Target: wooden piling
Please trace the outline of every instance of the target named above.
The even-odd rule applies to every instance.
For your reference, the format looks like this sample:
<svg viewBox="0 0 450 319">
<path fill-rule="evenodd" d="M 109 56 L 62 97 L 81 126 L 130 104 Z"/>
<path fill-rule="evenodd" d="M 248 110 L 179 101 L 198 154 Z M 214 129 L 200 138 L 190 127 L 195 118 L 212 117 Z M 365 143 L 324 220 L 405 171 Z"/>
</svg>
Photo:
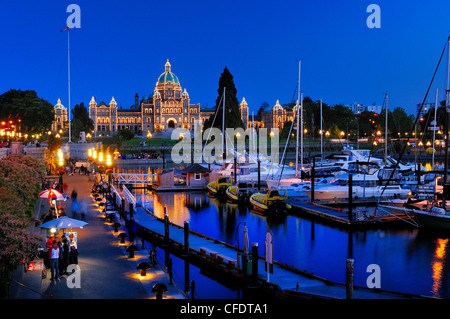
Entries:
<svg viewBox="0 0 450 319">
<path fill-rule="evenodd" d="M 349 175 L 348 195 L 348 218 L 349 222 L 352 222 L 353 220 L 353 202 L 352 204 L 353 195 L 352 188 L 353 180 L 351 172 Z"/>
<path fill-rule="evenodd" d="M 349 299 L 353 299 L 353 293 L 354 273 L 354 259 L 347 259 L 346 264 L 346 298 Z"/>
<path fill-rule="evenodd" d="M 167 245 L 169 242 L 169 217 L 167 211 L 167 207 L 164 207 L 164 238 Z"/>
<path fill-rule="evenodd" d="M 252 281 L 255 285 L 257 283 L 258 279 L 258 243 L 252 243 Z"/>
<path fill-rule="evenodd" d="M 185 254 L 188 255 L 189 253 L 189 221 L 185 221 L 184 224 L 184 240 Z"/>
</svg>

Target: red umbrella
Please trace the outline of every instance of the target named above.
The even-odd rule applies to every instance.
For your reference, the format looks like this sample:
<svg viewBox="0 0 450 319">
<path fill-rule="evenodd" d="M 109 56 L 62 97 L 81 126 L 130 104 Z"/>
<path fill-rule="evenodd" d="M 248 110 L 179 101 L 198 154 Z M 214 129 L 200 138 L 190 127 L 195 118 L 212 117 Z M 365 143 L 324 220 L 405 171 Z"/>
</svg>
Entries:
<svg viewBox="0 0 450 319">
<path fill-rule="evenodd" d="M 38 197 L 43 198 L 45 198 L 49 200 L 64 200 L 64 201 L 68 199 L 68 197 L 57 190 L 55 189 L 50 188 L 46 190 L 45 190 L 40 193 L 39 193 Z"/>
</svg>

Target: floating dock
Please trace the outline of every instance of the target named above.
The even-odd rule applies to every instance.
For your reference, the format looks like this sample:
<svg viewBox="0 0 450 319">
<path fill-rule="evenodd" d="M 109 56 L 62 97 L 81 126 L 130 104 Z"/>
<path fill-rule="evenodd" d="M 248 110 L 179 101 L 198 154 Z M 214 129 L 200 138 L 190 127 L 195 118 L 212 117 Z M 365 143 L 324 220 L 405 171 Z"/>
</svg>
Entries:
<svg viewBox="0 0 450 319">
<path fill-rule="evenodd" d="M 351 217 L 348 212 L 348 203 L 344 202 L 323 204 L 313 203 L 306 201 L 292 199 L 288 199 L 288 203 L 292 206 L 291 214 L 319 219 L 325 222 L 336 224 L 346 227 L 358 228 L 384 226 L 389 225 L 406 225 L 408 224 L 404 221 L 410 218 L 405 214 L 390 214 L 383 211 L 379 210 L 376 215 L 367 215 L 357 210 L 357 207 L 363 205 L 369 205 L 374 204 L 369 202 L 353 203 L 352 213 Z"/>
</svg>

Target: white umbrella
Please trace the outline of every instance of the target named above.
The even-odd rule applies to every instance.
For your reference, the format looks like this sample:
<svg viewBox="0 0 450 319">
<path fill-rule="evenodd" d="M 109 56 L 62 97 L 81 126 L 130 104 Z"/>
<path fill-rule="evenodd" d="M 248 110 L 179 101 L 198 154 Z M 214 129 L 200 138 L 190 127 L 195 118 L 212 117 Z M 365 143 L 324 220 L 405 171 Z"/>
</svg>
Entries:
<svg viewBox="0 0 450 319">
<path fill-rule="evenodd" d="M 243 231 L 243 237 L 244 253 L 247 254 L 248 254 L 249 250 L 249 245 L 248 230 L 246 224 L 244 224 Z"/>
<path fill-rule="evenodd" d="M 69 198 L 64 194 L 55 189 L 50 188 L 39 193 L 38 197 L 43 198 L 45 198 L 49 200 L 61 200 L 65 201 Z"/>
<path fill-rule="evenodd" d="M 62 216 L 62 217 L 48 221 L 38 227 L 45 228 L 65 229 L 68 228 L 80 228 L 88 224 L 88 223 L 85 222 L 80 220 L 70 218 L 66 216 Z"/>
</svg>

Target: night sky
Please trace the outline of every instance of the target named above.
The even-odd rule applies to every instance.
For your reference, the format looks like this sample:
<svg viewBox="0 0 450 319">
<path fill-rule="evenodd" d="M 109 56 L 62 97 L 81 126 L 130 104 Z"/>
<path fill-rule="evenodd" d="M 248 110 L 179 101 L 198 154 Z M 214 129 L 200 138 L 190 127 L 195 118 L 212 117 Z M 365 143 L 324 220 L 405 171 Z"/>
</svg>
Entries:
<svg viewBox="0 0 450 319">
<path fill-rule="evenodd" d="M 81 7 L 81 28 L 70 30 L 71 84 L 71 105 L 83 102 L 87 105 L 92 96 L 108 104 L 113 95 L 120 107 L 127 108 L 133 104 L 136 92 L 141 97 L 152 93 L 159 75 L 164 72 L 164 64 L 169 58 L 174 73 L 178 76 L 182 87 L 187 89 L 192 103 L 213 107 L 217 98 L 218 80 L 226 65 L 234 77 L 239 101 L 245 97 L 251 111 L 256 111 L 265 100 L 272 106 L 279 100 L 281 104 L 292 102 L 298 79 L 298 60 L 301 60 L 301 92 L 315 100 L 321 99 L 328 104 L 352 104 L 355 100 L 363 104 L 382 104 L 386 91 L 389 95 L 389 108 L 402 107 L 410 114 L 415 114 L 417 104 L 422 101 L 450 31 L 450 1 L 383 1 L 379 0 L 305 1 L 202 0 L 178 1 L 10 1 L 0 0 L 0 94 L 11 89 L 33 90 L 54 105 L 60 97 L 63 104 L 68 106 L 67 63 L 67 31 L 61 32 L 70 14 L 65 9 L 73 2 Z M 446 82 L 447 58 L 446 54 L 427 101 L 434 102 L 437 87 L 443 101 Z M 366 21 L 370 14 L 365 10 L 371 2 L 380 6 L 381 28 L 368 28 Z"/>
</svg>

